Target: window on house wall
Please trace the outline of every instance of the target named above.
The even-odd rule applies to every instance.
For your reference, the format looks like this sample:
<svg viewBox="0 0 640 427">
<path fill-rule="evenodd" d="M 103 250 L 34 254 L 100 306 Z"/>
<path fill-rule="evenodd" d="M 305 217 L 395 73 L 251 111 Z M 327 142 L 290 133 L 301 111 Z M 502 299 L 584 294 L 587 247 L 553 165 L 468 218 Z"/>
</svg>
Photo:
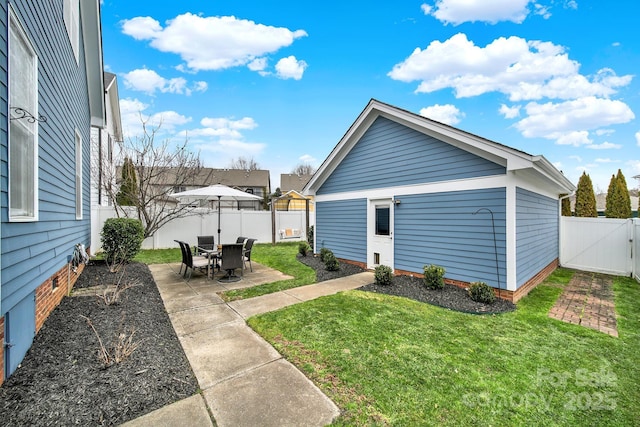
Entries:
<svg viewBox="0 0 640 427">
<path fill-rule="evenodd" d="M 64 0 L 63 11 L 63 16 L 67 32 L 77 64 L 79 60 L 79 44 L 80 40 L 79 33 L 80 26 L 79 17 L 79 0 Z"/>
<path fill-rule="evenodd" d="M 75 134 L 75 195 L 76 215 L 76 219 L 82 219 L 83 212 L 82 209 L 83 198 L 82 195 L 82 161 L 83 157 L 82 152 L 82 139 L 80 135 L 76 129 Z"/>
<path fill-rule="evenodd" d="M 21 112 L 26 112 L 38 118 L 38 60 L 34 50 L 15 13 L 11 9 L 10 16 L 9 41 L 9 106 L 10 110 L 9 143 L 9 221 L 34 221 L 38 219 L 37 193 L 38 171 L 37 163 L 38 155 L 38 120 L 28 120 Z"/>
</svg>

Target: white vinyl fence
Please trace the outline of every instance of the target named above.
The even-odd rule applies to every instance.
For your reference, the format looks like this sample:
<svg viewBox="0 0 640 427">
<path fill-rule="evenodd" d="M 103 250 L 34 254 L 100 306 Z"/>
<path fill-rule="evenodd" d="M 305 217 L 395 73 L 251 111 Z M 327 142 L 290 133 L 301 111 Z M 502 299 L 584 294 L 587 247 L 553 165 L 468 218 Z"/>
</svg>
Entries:
<svg viewBox="0 0 640 427">
<path fill-rule="evenodd" d="M 640 267 L 637 254 L 640 249 L 640 220 L 624 219 L 593 218 L 561 217 L 560 230 L 560 265 L 570 268 L 616 275 L 629 276 L 633 274 L 637 279 L 640 272 Z"/>
<path fill-rule="evenodd" d="M 190 243 L 195 244 L 198 235 L 214 235 L 218 244 L 217 232 L 218 228 L 218 210 L 199 208 L 194 210 L 195 214 L 186 217 L 173 220 L 161 228 L 151 237 L 144 240 L 142 247 L 146 249 L 172 248 L 178 246 L 173 240 L 183 240 Z M 220 217 L 221 243 L 233 243 L 239 235 L 257 239 L 258 243 L 272 242 L 272 215 L 270 211 L 257 211 L 222 209 Z M 275 232 L 276 242 L 283 241 L 297 241 L 306 240 L 306 225 L 305 211 L 276 211 L 275 220 L 276 225 Z M 95 254 L 101 250 L 100 233 L 106 219 L 116 217 L 114 209 L 110 207 L 93 207 L 92 212 L 92 233 L 91 252 Z M 286 236 L 285 229 L 301 230 L 295 235 Z M 314 221 L 312 215 L 309 221 Z"/>
</svg>

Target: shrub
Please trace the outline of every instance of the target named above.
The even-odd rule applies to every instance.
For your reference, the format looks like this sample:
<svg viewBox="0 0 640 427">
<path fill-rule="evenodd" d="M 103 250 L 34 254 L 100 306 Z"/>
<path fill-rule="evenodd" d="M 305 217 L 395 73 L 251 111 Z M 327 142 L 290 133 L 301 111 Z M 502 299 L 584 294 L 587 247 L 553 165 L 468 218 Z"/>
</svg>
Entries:
<svg viewBox="0 0 640 427">
<path fill-rule="evenodd" d="M 333 253 L 329 250 L 327 254 L 325 256 L 324 262 L 326 270 L 331 271 L 335 271 L 339 270 L 339 263 L 337 259 Z"/>
<path fill-rule="evenodd" d="M 491 287 L 484 282 L 472 282 L 468 290 L 468 293 L 471 299 L 475 301 L 488 304 L 492 304 L 495 300 L 495 295 Z"/>
<path fill-rule="evenodd" d="M 307 241 L 311 248 L 313 248 L 314 244 L 314 227 L 312 224 L 307 230 Z"/>
<path fill-rule="evenodd" d="M 310 247 L 308 243 L 303 241 L 304 242 L 300 242 L 298 246 L 298 251 L 301 255 L 306 257 L 311 248 Z"/>
<path fill-rule="evenodd" d="M 102 246 L 107 263 L 113 265 L 126 263 L 133 259 L 140 249 L 144 238 L 144 230 L 140 220 L 127 218 L 110 218 L 106 220 L 101 233 Z"/>
<path fill-rule="evenodd" d="M 423 278 L 425 286 L 430 289 L 440 289 L 444 288 L 444 279 L 443 279 L 446 269 L 443 267 L 431 264 L 432 265 L 424 266 L 424 278 Z"/>
<path fill-rule="evenodd" d="M 326 257 L 329 253 L 333 253 L 332 252 L 330 249 L 324 247 L 320 249 L 320 260 L 324 263 L 326 259 Z"/>
<path fill-rule="evenodd" d="M 392 284 L 393 280 L 393 273 L 392 269 L 388 266 L 384 265 L 380 265 L 375 268 L 374 274 L 375 284 L 380 285 L 388 286 Z"/>
</svg>

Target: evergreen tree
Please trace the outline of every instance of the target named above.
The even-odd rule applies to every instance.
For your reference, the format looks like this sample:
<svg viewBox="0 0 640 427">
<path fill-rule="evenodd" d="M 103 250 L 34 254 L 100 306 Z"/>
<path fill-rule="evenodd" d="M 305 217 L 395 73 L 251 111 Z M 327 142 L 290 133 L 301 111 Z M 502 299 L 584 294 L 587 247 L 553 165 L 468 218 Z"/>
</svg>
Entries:
<svg viewBox="0 0 640 427">
<path fill-rule="evenodd" d="M 568 198 L 563 198 L 561 204 L 561 208 L 562 216 L 572 216 L 571 205 L 570 199 L 567 197 Z"/>
<path fill-rule="evenodd" d="M 575 215 L 578 217 L 598 217 L 595 196 L 591 179 L 584 171 L 579 180 L 576 192 Z"/>
<path fill-rule="evenodd" d="M 617 200 L 619 194 L 618 187 L 618 181 L 615 175 L 612 175 L 608 189 L 606 197 L 605 216 L 608 218 L 617 218 L 617 209 L 619 205 L 619 200 Z"/>
<path fill-rule="evenodd" d="M 631 202 L 629 192 L 627 185 L 626 180 L 620 169 L 619 169 L 616 177 L 621 187 L 621 193 L 623 200 L 623 204 L 621 207 L 621 218 L 632 218 Z"/>
<path fill-rule="evenodd" d="M 125 157 L 121 173 L 122 179 L 120 189 L 116 196 L 116 202 L 121 206 L 136 206 L 137 180 L 135 170 L 135 168 L 131 159 L 127 157 Z"/>
</svg>

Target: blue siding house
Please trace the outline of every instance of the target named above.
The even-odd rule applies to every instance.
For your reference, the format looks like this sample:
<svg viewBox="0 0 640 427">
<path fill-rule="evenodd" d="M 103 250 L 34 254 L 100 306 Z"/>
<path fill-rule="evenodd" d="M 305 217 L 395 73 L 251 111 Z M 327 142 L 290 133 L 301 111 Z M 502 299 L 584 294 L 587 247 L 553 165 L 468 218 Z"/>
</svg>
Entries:
<svg viewBox="0 0 640 427">
<path fill-rule="evenodd" d="M 315 252 L 324 247 L 331 249 L 338 258 L 370 268 L 380 265 L 390 266 L 399 274 L 422 275 L 424 265 L 435 264 L 446 268 L 446 282 L 463 286 L 473 281 L 484 281 L 497 289 L 502 297 L 517 301 L 555 269 L 559 255 L 559 231 L 560 197 L 575 191 L 573 184 L 542 156 L 534 156 L 372 99 L 305 187 L 304 193 L 315 197 Z"/>
<path fill-rule="evenodd" d="M 99 0 L 0 0 L 0 159 L 0 338 L 4 344 L 0 350 L 2 381 L 15 371 L 45 320 L 75 282 L 82 268 L 72 268 L 70 262 L 76 244 L 90 246 L 90 142 L 91 126 L 104 128 L 105 110 Z"/>
</svg>

